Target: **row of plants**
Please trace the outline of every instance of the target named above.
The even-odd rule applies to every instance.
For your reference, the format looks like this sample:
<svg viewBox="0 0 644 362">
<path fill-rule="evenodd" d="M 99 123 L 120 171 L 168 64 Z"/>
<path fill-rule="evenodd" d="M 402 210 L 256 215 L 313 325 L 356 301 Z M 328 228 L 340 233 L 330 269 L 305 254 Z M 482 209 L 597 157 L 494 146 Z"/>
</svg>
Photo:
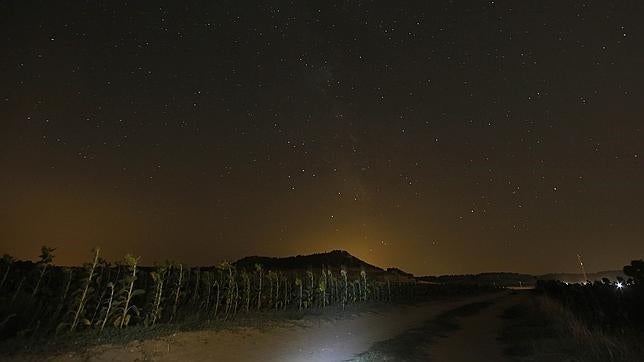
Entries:
<svg viewBox="0 0 644 362">
<path fill-rule="evenodd" d="M 395 280 L 370 278 L 364 269 L 350 270 L 344 267 L 311 268 L 299 271 L 285 270 L 269 270 L 258 264 L 251 269 L 237 268 L 227 261 L 215 267 L 190 267 L 178 262 L 163 262 L 150 267 L 141 266 L 138 257 L 127 255 L 120 262 L 110 263 L 101 258 L 100 248 L 93 250 L 90 260 L 81 267 L 62 267 L 53 265 L 55 249 L 43 246 L 37 263 L 18 261 L 7 255 L 0 259 L 0 338 L 23 337 L 43 337 L 54 334 L 75 333 L 87 330 L 123 329 L 133 325 L 149 326 L 190 321 L 218 321 L 230 319 L 240 314 L 292 311 L 303 312 L 307 310 L 332 307 L 342 309 L 349 305 L 364 303 L 408 301 L 418 299 L 429 294 L 428 290 L 415 282 L 404 283 Z"/>
</svg>

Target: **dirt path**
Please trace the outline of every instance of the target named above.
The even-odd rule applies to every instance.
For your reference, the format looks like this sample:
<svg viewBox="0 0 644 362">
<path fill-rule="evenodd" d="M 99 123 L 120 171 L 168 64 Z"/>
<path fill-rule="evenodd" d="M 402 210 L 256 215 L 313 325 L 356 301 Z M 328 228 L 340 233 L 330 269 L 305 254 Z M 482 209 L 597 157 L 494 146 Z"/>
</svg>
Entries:
<svg viewBox="0 0 644 362">
<path fill-rule="evenodd" d="M 429 349 L 429 355 L 432 362 L 447 362 L 510 361 L 503 353 L 503 348 L 497 340 L 502 324 L 501 315 L 505 309 L 516 303 L 517 296 L 503 297 L 473 316 L 459 319 L 458 324 L 460 329 L 448 334 L 445 338 L 440 338 Z"/>
<path fill-rule="evenodd" d="M 86 351 L 55 356 L 49 359 L 55 361 L 131 361 L 137 360 L 168 361 L 276 361 L 284 362 L 307 361 L 340 361 L 349 360 L 358 354 L 369 349 L 376 342 L 389 339 L 438 316 L 447 311 L 473 303 L 489 301 L 497 296 L 483 296 L 447 302 L 435 302 L 385 311 L 364 313 L 351 318 L 336 320 L 315 319 L 302 321 L 296 325 L 275 327 L 264 330 L 246 328 L 218 331 L 208 330 L 178 333 L 170 336 L 149 340 L 132 342 L 124 346 L 110 345 L 98 346 Z"/>
<path fill-rule="evenodd" d="M 367 350 L 355 356 L 352 360 L 357 362 L 378 361 L 418 362 L 422 361 L 443 362 L 498 361 L 507 361 L 503 351 L 503 346 L 496 340 L 502 327 L 501 315 L 506 308 L 518 302 L 523 296 L 506 294 L 491 299 L 473 302 L 447 311 L 424 321 L 419 325 L 404 331 L 395 337 L 377 342 Z"/>
</svg>

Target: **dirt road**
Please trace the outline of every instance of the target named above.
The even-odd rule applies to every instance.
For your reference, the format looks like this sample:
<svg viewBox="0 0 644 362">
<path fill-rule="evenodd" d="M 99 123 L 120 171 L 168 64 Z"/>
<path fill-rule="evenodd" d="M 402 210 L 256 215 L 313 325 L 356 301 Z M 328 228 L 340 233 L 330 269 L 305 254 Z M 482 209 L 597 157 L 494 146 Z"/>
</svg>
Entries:
<svg viewBox="0 0 644 362">
<path fill-rule="evenodd" d="M 425 360 L 427 348 L 431 334 L 416 333 L 417 340 L 407 338 L 407 332 L 418 330 L 423 333 L 424 326 L 455 311 L 457 315 L 470 313 L 476 315 L 457 320 L 466 328 L 459 330 L 452 329 L 447 332 L 448 338 L 432 339 L 430 348 L 433 361 L 469 361 L 462 357 L 457 358 L 451 351 L 461 351 L 463 356 L 477 354 L 471 348 L 480 349 L 484 355 L 502 357 L 495 343 L 496 331 L 496 314 L 503 303 L 498 302 L 508 299 L 505 295 L 482 296 L 447 302 L 434 302 L 377 312 L 368 312 L 340 320 L 310 319 L 293 324 L 260 330 L 253 328 L 238 328 L 230 330 L 208 330 L 185 332 L 149 340 L 131 342 L 126 345 L 106 345 L 94 347 L 86 351 L 52 356 L 51 361 L 140 361 L 145 360 L 164 361 L 276 361 L 280 362 L 370 360 Z M 389 351 L 387 355 L 371 354 L 382 341 L 402 341 L 403 345 L 410 342 L 423 350 L 422 354 L 408 355 L 409 348 Z M 483 358 L 492 361 L 496 359 Z"/>
<path fill-rule="evenodd" d="M 518 302 L 524 296 L 506 293 L 486 300 L 472 302 L 439 314 L 433 318 L 429 318 L 419 325 L 403 332 L 392 338 L 376 342 L 366 351 L 350 359 L 357 362 L 372 361 L 418 362 L 422 361 L 443 362 L 453 362 L 506 361 L 503 351 L 503 346 L 496 340 L 502 327 L 501 315 L 506 308 Z"/>
<path fill-rule="evenodd" d="M 518 296 L 507 296 L 498 299 L 475 315 L 456 319 L 459 329 L 436 340 L 434 344 L 429 347 L 429 356 L 432 362 L 448 362 L 509 361 L 503 353 L 503 347 L 497 340 L 502 324 L 501 315 L 505 309 L 517 303 Z"/>
</svg>

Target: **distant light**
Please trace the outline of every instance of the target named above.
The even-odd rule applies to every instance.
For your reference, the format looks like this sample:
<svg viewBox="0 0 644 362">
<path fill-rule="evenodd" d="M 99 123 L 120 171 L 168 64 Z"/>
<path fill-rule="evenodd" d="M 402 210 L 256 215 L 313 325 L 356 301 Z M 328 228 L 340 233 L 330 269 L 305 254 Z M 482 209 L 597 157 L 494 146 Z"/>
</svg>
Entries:
<svg viewBox="0 0 644 362">
<path fill-rule="evenodd" d="M 622 289 L 624 286 L 622 282 L 617 282 L 616 285 L 617 289 Z"/>
</svg>

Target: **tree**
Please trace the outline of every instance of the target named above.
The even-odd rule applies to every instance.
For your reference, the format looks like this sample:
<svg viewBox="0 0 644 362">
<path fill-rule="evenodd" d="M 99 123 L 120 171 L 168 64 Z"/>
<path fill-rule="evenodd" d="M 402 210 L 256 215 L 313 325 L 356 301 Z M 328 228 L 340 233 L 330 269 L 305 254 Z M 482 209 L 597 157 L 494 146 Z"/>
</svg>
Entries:
<svg viewBox="0 0 644 362">
<path fill-rule="evenodd" d="M 633 260 L 630 265 L 624 266 L 623 270 L 624 274 L 632 278 L 637 283 L 644 283 L 644 260 Z"/>
</svg>

